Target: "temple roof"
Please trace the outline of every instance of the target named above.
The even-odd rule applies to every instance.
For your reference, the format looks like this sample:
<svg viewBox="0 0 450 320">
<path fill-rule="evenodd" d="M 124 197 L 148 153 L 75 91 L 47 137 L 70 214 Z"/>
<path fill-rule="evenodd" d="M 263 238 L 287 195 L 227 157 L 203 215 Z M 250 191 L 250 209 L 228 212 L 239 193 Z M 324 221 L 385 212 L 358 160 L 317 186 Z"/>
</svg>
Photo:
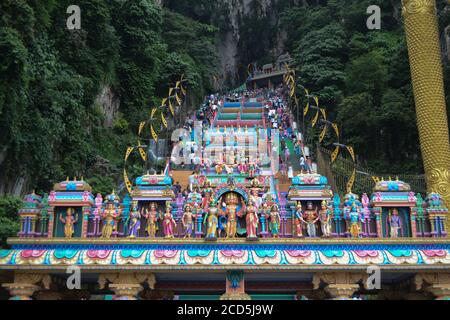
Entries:
<svg viewBox="0 0 450 320">
<path fill-rule="evenodd" d="M 406 192 L 411 191 L 411 186 L 408 184 L 404 182 L 399 180 L 393 181 L 386 181 L 382 180 L 384 181 L 379 181 L 374 188 L 374 191 L 382 191 L 380 192 L 387 191 L 399 191 Z"/>
<path fill-rule="evenodd" d="M 79 181 L 66 179 L 68 180 L 57 183 L 53 186 L 54 191 L 87 191 L 91 192 L 92 191 L 92 187 L 85 181 L 84 182 L 83 178 Z"/>
</svg>

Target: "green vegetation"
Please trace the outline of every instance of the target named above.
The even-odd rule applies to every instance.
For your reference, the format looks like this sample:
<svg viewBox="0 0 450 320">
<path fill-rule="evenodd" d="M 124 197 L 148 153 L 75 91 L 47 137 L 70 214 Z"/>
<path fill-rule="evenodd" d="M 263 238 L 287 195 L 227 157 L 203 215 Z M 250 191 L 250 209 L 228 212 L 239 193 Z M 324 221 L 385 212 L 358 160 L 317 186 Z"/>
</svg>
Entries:
<svg viewBox="0 0 450 320">
<path fill-rule="evenodd" d="M 23 176 L 25 183 L 24 192 L 34 189 L 39 193 L 49 190 L 53 183 L 68 176 L 89 177 L 94 181 L 108 181 L 107 187 L 116 186 L 120 183 L 123 154 L 127 145 L 134 143 L 138 122 L 147 117 L 150 106 L 158 105 L 170 87 L 184 72 L 189 82 L 190 98 L 193 105 L 197 104 L 206 92 L 210 90 L 210 74 L 218 64 L 215 43 L 217 29 L 161 8 L 152 0 L 126 1 L 81 0 L 76 3 L 81 9 L 81 30 L 67 30 L 66 25 L 66 8 L 74 2 L 67 0 L 28 1 L 24 0 L 5 0 L 0 3 L 0 100 L 0 189 L 8 193 L 14 191 L 14 186 Z M 105 124 L 106 112 L 96 100 L 103 88 L 111 88 L 121 103 L 110 126 Z M 99 185 L 94 191 L 104 191 L 104 186 Z"/>
<path fill-rule="evenodd" d="M 287 35 L 287 49 L 293 56 L 300 82 L 312 92 L 320 97 L 321 106 L 326 107 L 331 120 L 337 122 L 342 130 L 341 141 L 354 146 L 360 163 L 377 172 L 419 173 L 423 170 L 420 152 L 406 43 L 398 4 L 392 1 L 382 0 L 329 0 L 317 2 L 305 1 L 310 4 L 305 7 L 286 7 L 282 15 L 281 24 Z M 373 4 L 381 6 L 382 18 L 381 30 L 368 30 L 366 26 L 366 8 Z M 450 14 L 445 12 L 441 17 L 442 26 L 448 25 Z M 450 82 L 450 75 L 446 71 L 446 82 Z M 443 6 L 444 1 L 440 1 L 438 5 Z"/>
<path fill-rule="evenodd" d="M 19 224 L 17 216 L 17 210 L 21 207 L 22 202 L 19 198 L 11 197 L 2 197 L 0 200 L 0 248 L 4 247 L 6 243 L 6 240 L 8 237 L 15 236 L 19 230 Z"/>
</svg>

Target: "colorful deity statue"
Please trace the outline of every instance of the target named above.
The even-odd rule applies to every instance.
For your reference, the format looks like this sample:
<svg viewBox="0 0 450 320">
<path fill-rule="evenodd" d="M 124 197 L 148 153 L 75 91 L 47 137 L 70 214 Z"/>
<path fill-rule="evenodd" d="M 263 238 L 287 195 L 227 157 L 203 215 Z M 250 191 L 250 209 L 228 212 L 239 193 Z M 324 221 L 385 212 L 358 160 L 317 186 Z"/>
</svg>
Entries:
<svg viewBox="0 0 450 320">
<path fill-rule="evenodd" d="M 259 222 L 258 214 L 258 210 L 256 206 L 254 204 L 252 200 L 249 200 L 249 203 L 246 209 L 246 221 L 247 239 L 257 239 L 257 230 Z"/>
<path fill-rule="evenodd" d="M 262 198 L 259 195 L 259 191 L 262 189 L 258 179 L 253 179 L 251 185 L 251 193 L 250 198 L 257 209 L 261 206 L 262 202 Z"/>
<path fill-rule="evenodd" d="M 185 233 L 184 239 L 185 238 L 191 238 L 192 236 L 194 225 L 194 216 L 192 212 L 192 208 L 188 203 L 184 208 L 184 212 L 181 220 Z"/>
<path fill-rule="evenodd" d="M 298 238 L 302 238 L 303 236 L 303 223 L 306 223 L 303 218 L 303 212 L 301 202 L 299 201 L 294 212 L 294 237 Z"/>
<path fill-rule="evenodd" d="M 132 204 L 132 209 L 129 217 L 128 236 L 130 238 L 135 238 L 139 236 L 139 233 L 141 225 L 140 219 L 141 217 L 140 213 L 138 209 L 138 201 L 133 201 Z"/>
<path fill-rule="evenodd" d="M 308 202 L 307 205 L 307 209 L 304 211 L 303 218 L 306 223 L 308 236 L 312 238 L 316 237 L 316 225 L 319 219 L 319 216 L 317 212 L 317 207 L 315 210 L 312 202 Z"/>
<path fill-rule="evenodd" d="M 204 224 L 206 224 L 206 239 L 209 240 L 213 240 L 217 239 L 218 219 L 218 215 L 219 211 L 217 207 L 217 203 L 213 200 L 210 204 L 205 217 Z"/>
<path fill-rule="evenodd" d="M 150 211 L 146 208 L 141 211 L 141 215 L 147 220 L 147 225 L 146 230 L 150 238 L 155 238 L 158 227 L 157 229 L 157 223 L 159 219 L 159 215 L 157 211 L 157 206 L 155 203 L 151 203 L 150 207 Z"/>
<path fill-rule="evenodd" d="M 211 182 L 208 180 L 206 180 L 204 186 L 204 196 L 202 200 L 202 207 L 205 211 L 206 210 L 208 209 L 211 202 L 211 198 L 213 191 L 212 187 L 211 186 Z"/>
<path fill-rule="evenodd" d="M 353 238 L 359 238 L 361 234 L 361 231 L 360 224 L 364 221 L 360 211 L 358 208 L 356 203 L 353 203 L 351 210 L 349 214 L 350 228 L 350 236 Z"/>
<path fill-rule="evenodd" d="M 227 217 L 226 230 L 226 238 L 235 238 L 237 231 L 237 217 L 241 216 L 242 207 L 239 211 L 238 208 L 238 204 L 239 202 L 238 197 L 235 193 L 231 192 L 226 195 L 225 204 L 226 208 L 225 211 L 222 211 L 222 215 L 224 215 Z"/>
<path fill-rule="evenodd" d="M 116 220 L 120 215 L 120 211 L 116 208 L 112 202 L 108 202 L 102 214 L 103 221 L 102 234 L 102 238 L 106 238 L 108 239 L 112 236 L 113 232 L 117 230 L 117 225 Z"/>
<path fill-rule="evenodd" d="M 75 210 L 72 208 L 68 208 L 66 212 L 66 214 L 65 218 L 63 218 L 61 213 L 59 218 L 60 220 L 64 225 L 64 230 L 65 238 L 72 238 L 72 237 L 74 233 L 74 225 L 77 223 L 78 219 L 78 215 L 74 216 Z"/>
<path fill-rule="evenodd" d="M 171 210 L 171 203 L 167 201 L 165 212 L 163 216 L 163 229 L 165 237 L 170 239 L 174 238 L 174 231 L 176 226 L 176 222 L 173 218 Z"/>
<path fill-rule="evenodd" d="M 113 233 L 117 231 L 118 220 L 119 220 L 121 214 L 121 210 L 119 208 L 120 200 L 113 190 L 113 191 L 110 195 L 106 196 L 105 200 L 106 208 L 102 212 L 101 217 L 103 222 L 102 233 L 102 238 L 106 238 L 109 239 L 113 234 Z"/>
<path fill-rule="evenodd" d="M 399 214 L 398 209 L 394 208 L 390 214 L 389 215 L 388 220 L 390 228 L 390 238 L 398 238 L 399 231 L 401 226 L 401 220 Z"/>
<path fill-rule="evenodd" d="M 331 237 L 331 216 L 332 212 L 331 211 L 328 207 L 328 202 L 324 199 L 321 204 L 321 209 L 319 212 L 319 219 L 321 223 L 322 236 L 325 237 Z"/>
<path fill-rule="evenodd" d="M 358 237 L 361 235 L 360 224 L 364 222 L 363 219 L 364 219 L 362 209 L 362 205 L 357 194 L 349 193 L 345 195 L 343 212 L 344 214 L 344 218 L 346 221 L 346 236 L 355 237 L 356 231 L 356 227 L 358 227 Z M 352 226 L 354 228 L 353 235 L 351 230 Z M 352 214 L 353 218 L 354 221 L 352 221 Z M 357 223 L 354 222 L 357 221 Z"/>
<path fill-rule="evenodd" d="M 257 164 L 254 162 L 250 162 L 248 166 L 248 170 L 249 178 L 254 178 L 257 170 L 258 168 Z"/>
<path fill-rule="evenodd" d="M 270 208 L 267 203 L 263 203 L 259 209 L 260 218 L 261 224 L 261 231 L 260 233 L 264 236 L 268 234 L 268 224 L 267 217 L 271 216 L 270 215 Z"/>
<path fill-rule="evenodd" d="M 266 216 L 269 222 L 269 230 L 274 238 L 279 238 L 280 225 L 281 219 L 279 212 L 279 208 L 278 205 L 274 204 L 271 208 L 270 212 L 268 216 Z"/>
<path fill-rule="evenodd" d="M 222 163 L 218 163 L 215 167 L 216 174 L 220 174 L 218 175 L 222 174 L 224 168 L 224 164 Z"/>
</svg>

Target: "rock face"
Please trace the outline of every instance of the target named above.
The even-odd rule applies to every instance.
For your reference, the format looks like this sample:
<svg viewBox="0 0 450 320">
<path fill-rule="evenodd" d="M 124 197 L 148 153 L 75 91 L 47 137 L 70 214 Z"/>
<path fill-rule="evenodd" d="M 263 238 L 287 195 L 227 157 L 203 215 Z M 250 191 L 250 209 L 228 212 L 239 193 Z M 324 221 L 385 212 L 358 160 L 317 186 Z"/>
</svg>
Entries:
<svg viewBox="0 0 450 320">
<path fill-rule="evenodd" d="M 94 104 L 100 107 L 105 119 L 103 125 L 106 127 L 112 127 L 116 115 L 119 110 L 120 102 L 118 97 L 108 85 L 104 85 Z"/>
<path fill-rule="evenodd" d="M 264 54 L 271 54 L 276 60 L 276 56 L 282 54 L 284 49 L 284 41 L 285 37 L 280 28 L 278 28 L 281 8 L 279 4 L 282 2 L 286 5 L 286 0 L 218 0 L 213 2 L 207 7 L 201 3 L 192 3 L 191 8 L 192 12 L 196 13 L 203 18 L 208 17 L 207 21 L 203 21 L 219 27 L 219 38 L 217 42 L 220 61 L 220 68 L 221 74 L 217 77 L 218 84 L 240 85 L 245 79 L 245 71 L 248 64 L 254 62 L 249 60 L 244 53 L 245 49 L 243 46 L 248 42 L 245 37 L 251 36 L 243 30 L 248 28 L 255 19 L 263 19 L 277 34 L 274 40 L 272 48 L 266 48 L 265 52 L 259 52 L 260 56 L 264 56 Z M 176 8 L 171 1 L 160 0 L 161 4 L 170 9 Z M 256 37 L 261 40 L 267 40 L 268 34 L 257 34 Z M 290 4 L 297 4 L 298 0 L 291 0 Z"/>
<path fill-rule="evenodd" d="M 234 85 L 238 85 L 238 74 L 241 68 L 245 69 L 248 64 L 254 61 L 244 61 L 240 46 L 245 39 L 242 39 L 242 29 L 244 25 L 254 19 L 267 18 L 267 22 L 278 31 L 276 44 L 274 48 L 270 48 L 273 54 L 277 55 L 282 53 L 284 45 L 283 36 L 277 27 L 279 22 L 278 4 L 281 0 L 219 0 L 217 5 L 223 7 L 220 11 L 228 13 L 224 20 L 229 22 L 229 27 L 225 29 L 221 26 L 221 32 L 218 45 L 220 60 L 221 60 L 222 80 L 230 83 Z"/>
</svg>

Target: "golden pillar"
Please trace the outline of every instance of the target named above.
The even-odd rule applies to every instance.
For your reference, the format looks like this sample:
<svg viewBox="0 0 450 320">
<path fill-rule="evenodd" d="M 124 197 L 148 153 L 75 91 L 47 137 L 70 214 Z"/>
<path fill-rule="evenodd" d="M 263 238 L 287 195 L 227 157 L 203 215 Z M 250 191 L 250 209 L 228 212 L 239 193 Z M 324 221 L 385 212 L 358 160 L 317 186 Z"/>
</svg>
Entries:
<svg viewBox="0 0 450 320">
<path fill-rule="evenodd" d="M 402 0 L 402 11 L 404 19 L 411 71 L 413 90 L 415 101 L 420 142 L 427 183 L 428 191 L 438 193 L 443 197 L 447 207 L 450 207 L 450 149 L 448 123 L 445 101 L 441 54 L 435 0 Z"/>
</svg>

